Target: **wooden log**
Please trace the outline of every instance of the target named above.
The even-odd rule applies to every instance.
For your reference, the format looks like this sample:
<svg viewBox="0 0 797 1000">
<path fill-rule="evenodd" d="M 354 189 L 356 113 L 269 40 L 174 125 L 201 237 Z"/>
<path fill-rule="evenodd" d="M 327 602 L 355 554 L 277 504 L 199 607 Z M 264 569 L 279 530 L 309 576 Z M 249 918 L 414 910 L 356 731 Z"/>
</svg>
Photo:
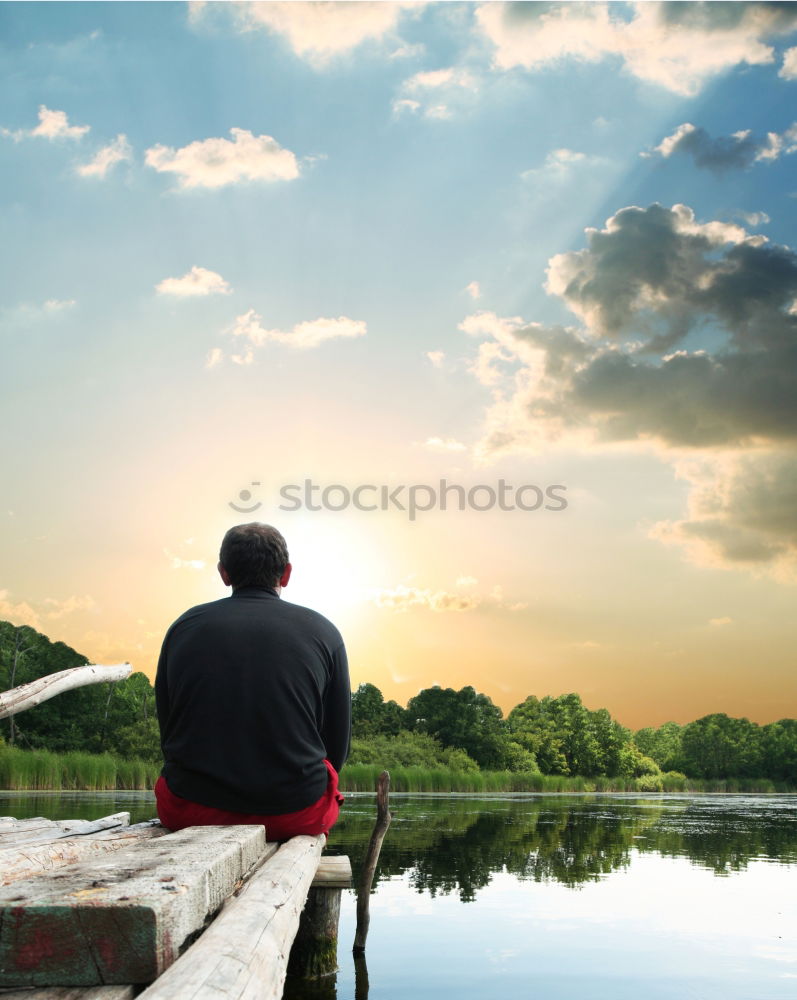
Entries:
<svg viewBox="0 0 797 1000">
<path fill-rule="evenodd" d="M 383 771 L 379 777 L 377 785 L 377 820 L 370 840 L 365 862 L 357 892 L 357 918 L 355 938 L 353 948 L 354 955 L 364 952 L 370 921 L 370 893 L 382 843 L 392 818 L 389 809 L 389 772 Z"/>
<path fill-rule="evenodd" d="M 130 820 L 130 812 L 122 812 L 96 820 L 82 820 L 52 821 L 46 826 L 24 830 L 14 830 L 0 834 L 0 850 L 51 843 L 61 839 L 95 835 L 108 830 L 127 828 Z"/>
<path fill-rule="evenodd" d="M 351 862 L 348 856 L 322 856 L 313 879 L 312 888 L 350 888 L 352 883 L 352 873 Z"/>
<path fill-rule="evenodd" d="M 286 973 L 287 956 L 298 927 L 300 913 L 316 869 L 325 840 L 324 835 L 316 837 L 298 836 L 288 841 L 254 874 L 237 896 L 227 901 L 216 919 L 199 939 L 151 986 L 140 995 L 139 1000 L 211 1000 L 278 1000 L 281 996 Z"/>
<path fill-rule="evenodd" d="M 51 827 L 55 826 L 55 821 L 41 817 L 36 817 L 25 819 L 17 819 L 13 817 L 3 816 L 0 819 L 0 834 L 14 830 L 40 829 L 44 827 Z"/>
<path fill-rule="evenodd" d="M 317 979 L 330 976 L 338 969 L 337 956 L 338 932 L 342 889 L 351 887 L 352 876 L 350 859 L 346 856 L 328 856 L 321 858 L 308 895 L 307 902 L 301 916 L 298 931 L 291 950 L 288 966 L 288 975 L 304 979 Z"/>
<path fill-rule="evenodd" d="M 72 668 L 41 677 L 31 682 L 0 693 L 0 719 L 16 714 L 33 707 L 59 694 L 77 687 L 102 682 L 113 682 L 122 680 L 129 676 L 132 669 L 129 663 L 113 665 L 99 665 L 93 664 Z"/>
<path fill-rule="evenodd" d="M 133 1000 L 135 993 L 135 988 L 131 985 L 125 986 L 106 986 L 85 988 L 81 987 L 49 987 L 45 989 L 36 989 L 10 990 L 0 989 L 0 1000 Z"/>
<path fill-rule="evenodd" d="M 94 820 L 53 820 L 42 817 L 36 817 L 25 819 L 17 819 L 13 817 L 0 817 L 0 839 L 15 833 L 44 830 L 58 830 L 70 832 L 89 823 L 102 823 L 106 821 L 106 825 L 124 825 L 129 822 L 130 812 L 121 812 Z"/>
<path fill-rule="evenodd" d="M 301 917 L 297 934 L 292 946 L 288 966 L 288 974 L 303 979 L 319 979 L 338 971 L 337 950 L 341 895 L 342 890 L 338 888 L 311 888 Z"/>
<path fill-rule="evenodd" d="M 168 832 L 157 821 L 149 821 L 124 828 L 120 831 L 113 830 L 75 839 L 69 837 L 41 845 L 37 844 L 0 850 L 0 884 L 7 885 L 13 881 L 47 873 L 57 868 L 131 847 L 145 840 L 163 836 Z M 0 837 L 0 849 L 5 847 Z"/>
<path fill-rule="evenodd" d="M 48 875 L 22 880 L 0 889 L 0 986 L 45 986 L 149 983 L 173 963 L 189 941 L 205 924 L 265 850 L 276 851 L 276 844 L 266 849 L 264 827 L 257 825 L 193 827 L 126 849 L 106 858 L 67 866 Z"/>
</svg>

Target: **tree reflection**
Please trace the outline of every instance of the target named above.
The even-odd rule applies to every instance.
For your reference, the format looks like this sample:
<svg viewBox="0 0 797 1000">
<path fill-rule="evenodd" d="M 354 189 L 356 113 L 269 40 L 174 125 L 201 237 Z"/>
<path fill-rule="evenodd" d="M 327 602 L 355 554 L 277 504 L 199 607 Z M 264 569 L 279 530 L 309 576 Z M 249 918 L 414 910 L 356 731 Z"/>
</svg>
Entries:
<svg viewBox="0 0 797 1000">
<path fill-rule="evenodd" d="M 633 851 L 684 857 L 721 875 L 744 868 L 752 858 L 785 859 L 797 857 L 797 801 L 783 797 L 760 806 L 761 800 L 733 798 L 650 799 L 607 797 L 556 798 L 542 796 L 533 799 L 393 798 L 393 824 L 384 843 L 375 882 L 394 876 L 405 876 L 417 892 L 456 893 L 463 902 L 471 902 L 496 872 L 507 872 L 520 878 L 538 882 L 555 881 L 574 889 L 629 866 Z M 371 798 L 351 798 L 330 839 L 329 850 L 350 855 L 356 876 L 363 860 L 373 819 Z"/>
</svg>

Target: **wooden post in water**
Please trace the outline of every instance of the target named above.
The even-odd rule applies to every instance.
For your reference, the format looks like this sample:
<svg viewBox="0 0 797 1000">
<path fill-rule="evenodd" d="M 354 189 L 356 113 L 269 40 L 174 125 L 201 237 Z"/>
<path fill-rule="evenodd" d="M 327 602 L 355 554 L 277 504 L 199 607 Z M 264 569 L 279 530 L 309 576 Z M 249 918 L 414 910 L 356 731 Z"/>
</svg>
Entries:
<svg viewBox="0 0 797 1000">
<path fill-rule="evenodd" d="M 371 837 L 365 862 L 357 892 L 357 922 L 353 950 L 355 956 L 364 953 L 370 920 L 370 893 L 383 840 L 392 819 L 389 809 L 389 772 L 383 771 L 379 777 L 377 785 L 377 819 Z"/>
<path fill-rule="evenodd" d="M 337 951 L 339 918 L 342 889 L 351 887 L 351 866 L 348 856 L 328 856 L 320 861 L 301 916 L 298 930 L 292 946 L 288 966 L 288 974 L 304 979 L 317 979 L 330 976 L 337 971 Z"/>
</svg>

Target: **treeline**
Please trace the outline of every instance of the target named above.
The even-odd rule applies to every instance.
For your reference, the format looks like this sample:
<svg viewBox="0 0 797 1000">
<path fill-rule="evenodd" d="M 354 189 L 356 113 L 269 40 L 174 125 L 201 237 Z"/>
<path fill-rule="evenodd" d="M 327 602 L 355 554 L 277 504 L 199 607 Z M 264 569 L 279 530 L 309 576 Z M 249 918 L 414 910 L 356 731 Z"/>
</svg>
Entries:
<svg viewBox="0 0 797 1000">
<path fill-rule="evenodd" d="M 361 684 L 353 694 L 353 737 L 349 773 L 354 782 L 357 766 L 401 768 L 428 773 L 458 775 L 457 787 L 486 787 L 485 781 L 515 787 L 516 778 L 487 778 L 487 774 L 522 775 L 530 790 L 532 774 L 549 778 L 539 788 L 557 785 L 553 779 L 589 779 L 589 787 L 632 787 L 651 791 L 694 786 L 693 782 L 770 781 L 781 787 L 797 787 L 797 720 L 785 719 L 764 726 L 717 712 L 682 726 L 673 722 L 633 732 L 616 721 L 606 709 L 588 710 L 577 694 L 538 698 L 532 695 L 505 715 L 489 698 L 469 685 L 458 690 L 436 686 L 422 690 L 404 706 L 385 698 L 375 684 Z M 161 760 L 154 690 L 145 674 L 138 672 L 120 683 L 92 685 L 67 692 L 14 718 L 0 721 L 0 741 L 7 749 L 100 755 L 157 763 Z M 50 673 L 87 663 L 87 659 L 62 642 L 54 642 L 31 628 L 0 621 L 0 690 L 16 686 Z"/>
<path fill-rule="evenodd" d="M 682 726 L 670 721 L 657 728 L 648 727 L 634 732 L 613 719 L 607 709 L 588 710 L 577 694 L 538 698 L 530 696 L 505 716 L 489 697 L 468 686 L 457 690 L 437 686 L 422 690 L 403 708 L 394 701 L 386 701 L 377 686 L 363 683 L 353 695 L 353 731 L 352 764 L 439 768 L 462 771 L 503 771 L 568 777 L 637 779 L 637 787 L 655 790 L 670 786 L 679 776 L 716 782 L 728 779 L 761 779 L 789 786 L 797 785 L 797 720 L 785 719 L 764 726 L 717 712 Z"/>
<path fill-rule="evenodd" d="M 66 692 L 23 713 L 0 721 L 0 741 L 8 747 L 24 750 L 50 751 L 61 754 L 76 752 L 95 755 L 108 754 L 123 758 L 156 762 L 161 759 L 154 690 L 148 676 L 137 671 L 124 681 L 91 685 Z M 0 620 L 0 690 L 15 687 L 51 673 L 87 664 L 89 660 L 62 642 L 53 642 L 30 626 L 17 626 Z"/>
</svg>

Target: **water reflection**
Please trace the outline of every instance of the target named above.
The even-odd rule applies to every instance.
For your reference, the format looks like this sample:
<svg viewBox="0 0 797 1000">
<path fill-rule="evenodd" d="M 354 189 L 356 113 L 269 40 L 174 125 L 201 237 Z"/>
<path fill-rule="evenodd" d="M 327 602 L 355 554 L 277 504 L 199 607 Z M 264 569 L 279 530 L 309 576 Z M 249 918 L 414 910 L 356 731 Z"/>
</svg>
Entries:
<svg viewBox="0 0 797 1000">
<path fill-rule="evenodd" d="M 417 892 L 456 893 L 463 902 L 471 902 L 496 872 L 507 872 L 527 881 L 555 881 L 575 889 L 629 866 L 633 851 L 685 858 L 720 875 L 744 869 L 751 859 L 791 862 L 797 860 L 797 796 L 708 796 L 700 798 L 570 797 L 544 797 L 516 799 L 490 799 L 393 797 L 393 823 L 383 846 L 375 884 L 393 875 L 404 875 Z M 329 851 L 351 855 L 355 877 L 361 866 L 373 821 L 371 800 L 352 796 L 330 839 Z"/>
<path fill-rule="evenodd" d="M 422 998 L 448 993 L 475 1000 L 498 993 L 536 992 L 550 1000 L 590 996 L 595 1000 L 629 1000 L 644 994 L 651 1000 L 670 1000 L 691 994 L 706 1000 L 749 1000 L 754 984 L 760 997 L 787 998 L 796 955 L 787 940 L 790 863 L 797 863 L 797 796 L 626 797 L 604 796 L 468 799 L 393 796 L 393 822 L 384 843 L 375 885 L 377 909 L 371 924 L 377 935 L 367 955 L 372 965 L 370 983 L 366 964 L 354 962 L 350 952 L 352 928 L 342 921 L 338 973 L 314 984 L 288 980 L 284 1000 L 398 1000 L 409 995 Z M 329 850 L 351 855 L 355 879 L 362 865 L 375 811 L 370 798 L 350 797 L 343 818 L 330 839 Z M 735 877 L 734 886 L 726 885 L 714 876 Z M 408 897 L 407 886 L 414 890 L 417 908 Z"/>
<path fill-rule="evenodd" d="M 786 863 L 797 862 L 797 796 L 716 795 L 712 796 L 549 796 L 471 798 L 393 795 L 391 806 L 393 821 L 383 845 L 374 885 L 393 876 L 405 876 L 415 890 L 432 895 L 456 893 L 463 902 L 471 902 L 496 872 L 507 872 L 523 880 L 555 881 L 575 889 L 629 866 L 633 851 L 685 858 L 722 876 L 745 869 L 753 858 Z M 52 818 L 95 818 L 120 810 L 130 810 L 132 823 L 154 816 L 154 799 L 150 791 L 34 793 L 0 792 L 0 815 L 29 816 L 43 815 Z M 375 817 L 373 796 L 350 795 L 329 840 L 328 852 L 350 855 L 356 880 L 362 864 Z"/>
<path fill-rule="evenodd" d="M 429 797 L 393 795 L 391 806 L 394 818 L 383 845 L 376 877 L 366 965 L 352 962 L 354 898 L 348 890 L 342 907 L 338 974 L 311 984 L 287 981 L 284 1000 L 433 1000 L 450 993 L 464 1000 L 479 1000 L 497 993 L 536 994 L 548 1000 L 637 1000 L 678 1000 L 685 995 L 707 1000 L 784 1000 L 793 996 L 797 952 L 790 927 L 797 927 L 797 796 L 587 796 Z M 0 794 L 0 814 L 91 818 L 128 808 L 136 821 L 154 814 L 149 793 L 75 793 L 41 796 Z M 329 843 L 329 852 L 350 854 L 357 881 L 375 817 L 373 796 L 350 796 Z"/>
</svg>

